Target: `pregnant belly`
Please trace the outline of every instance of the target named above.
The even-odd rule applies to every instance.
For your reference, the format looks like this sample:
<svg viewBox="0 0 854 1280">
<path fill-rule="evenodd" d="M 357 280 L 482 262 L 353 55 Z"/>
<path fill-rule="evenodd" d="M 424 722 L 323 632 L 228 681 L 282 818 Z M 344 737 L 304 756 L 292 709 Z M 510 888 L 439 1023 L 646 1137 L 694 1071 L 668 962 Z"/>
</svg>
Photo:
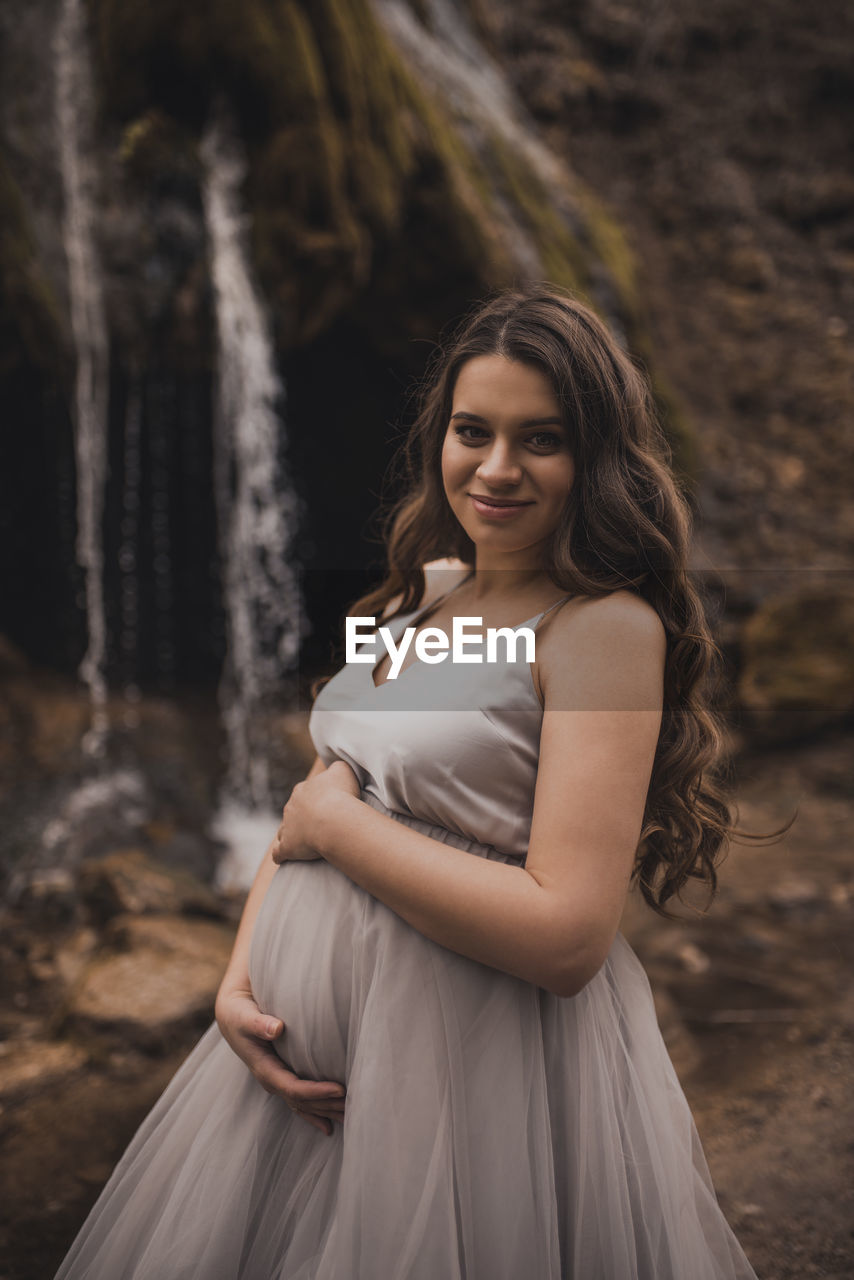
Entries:
<svg viewBox="0 0 854 1280">
<path fill-rule="evenodd" d="M 370 961 L 370 940 L 366 935 L 366 919 L 380 904 L 327 862 L 319 861 L 286 863 L 278 869 L 264 898 L 253 932 L 249 961 L 250 982 L 258 1004 L 264 1012 L 283 1019 L 286 1033 L 276 1042 L 276 1050 L 291 1069 L 307 1078 L 345 1082 L 348 1069 L 348 1047 L 353 1032 L 360 973 Z"/>
<path fill-rule="evenodd" d="M 276 870 L 256 920 L 249 955 L 249 976 L 260 1009 L 283 1020 L 285 1031 L 274 1047 L 289 1067 L 302 1077 L 348 1084 L 358 1059 L 369 1073 L 393 1052 L 399 1062 L 431 1055 L 444 1062 L 451 1045 L 471 1059 L 466 1071 L 479 1071 L 477 1045 L 491 1040 L 482 1030 L 493 1014 L 501 1023 L 518 1020 L 520 1007 L 536 1009 L 537 988 L 435 944 L 326 861 L 288 862 Z M 409 815 L 393 817 L 465 853 L 514 860 L 485 845 L 480 845 Z M 391 814 L 371 793 L 362 793 L 367 804 Z M 471 1027 L 482 1028 L 479 1035 L 468 1034 Z"/>
</svg>

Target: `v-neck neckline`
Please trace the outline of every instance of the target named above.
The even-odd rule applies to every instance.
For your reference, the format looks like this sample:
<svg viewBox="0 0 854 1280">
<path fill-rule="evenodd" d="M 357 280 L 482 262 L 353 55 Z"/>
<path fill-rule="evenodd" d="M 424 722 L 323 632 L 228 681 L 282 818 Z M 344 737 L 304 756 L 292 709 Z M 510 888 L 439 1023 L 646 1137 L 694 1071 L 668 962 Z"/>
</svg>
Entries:
<svg viewBox="0 0 854 1280">
<path fill-rule="evenodd" d="M 408 619 L 403 615 L 405 622 L 404 630 L 414 623 L 417 629 L 421 622 L 433 612 L 458 589 L 473 577 L 476 571 L 472 569 L 463 579 L 434 601 L 411 614 Z M 374 680 L 377 669 L 387 656 L 391 656 L 387 650 L 370 670 L 369 677 L 372 686 L 377 692 L 389 684 L 395 685 L 415 666 L 430 666 L 417 658 L 407 666 L 403 667 L 394 680 L 387 678 L 377 685 Z M 512 630 L 518 630 L 532 622 L 536 622 L 559 603 L 562 603 L 572 597 L 566 596 L 524 621 L 506 628 Z M 392 636 L 396 641 L 399 636 Z M 390 623 L 396 620 L 390 619 Z"/>
<path fill-rule="evenodd" d="M 415 623 L 416 629 L 423 619 L 436 609 L 457 590 L 474 576 L 476 570 L 472 569 L 466 576 L 433 601 L 408 616 L 404 615 L 405 624 L 404 628 Z M 370 680 L 375 690 L 383 689 L 387 683 L 396 684 L 400 679 L 413 665 L 426 665 L 419 658 L 402 670 L 394 680 L 390 682 L 387 676 L 380 685 L 376 684 L 374 679 L 377 669 L 389 654 L 388 649 L 371 669 Z M 392 637 L 397 641 L 397 636 Z M 396 620 L 390 619 L 390 623 Z"/>
</svg>

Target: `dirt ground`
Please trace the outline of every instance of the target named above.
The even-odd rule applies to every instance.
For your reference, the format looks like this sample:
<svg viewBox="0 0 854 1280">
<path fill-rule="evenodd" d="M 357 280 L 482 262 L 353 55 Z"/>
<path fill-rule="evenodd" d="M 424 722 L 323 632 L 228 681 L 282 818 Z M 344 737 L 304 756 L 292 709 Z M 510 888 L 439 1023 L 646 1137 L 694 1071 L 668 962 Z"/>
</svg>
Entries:
<svg viewBox="0 0 854 1280">
<path fill-rule="evenodd" d="M 819 744 L 789 749 L 743 762 L 738 799 L 742 827 L 765 832 L 782 825 L 797 807 L 797 821 L 781 843 L 760 847 L 735 844 L 721 869 L 721 892 L 707 919 L 680 926 L 660 925 L 632 903 L 624 927 L 644 962 L 662 1007 L 662 1023 L 698 1126 L 722 1206 L 761 1280 L 854 1277 L 854 996 L 854 865 L 851 836 L 854 801 L 852 737 L 843 735 Z M 668 1037 L 669 1000 L 680 1017 Z"/>
<path fill-rule="evenodd" d="M 638 901 L 629 902 L 623 926 L 650 974 L 664 1034 L 694 1113 L 721 1203 L 762 1280 L 854 1277 L 854 1105 L 850 1087 L 854 1065 L 854 877 L 850 835 L 854 821 L 854 788 L 850 768 L 854 735 L 849 734 L 741 761 L 738 796 L 740 824 L 756 832 L 779 827 L 797 806 L 797 821 L 782 843 L 763 847 L 735 844 L 722 868 L 720 896 L 708 916 L 663 923 Z M 81 1059 L 62 1060 L 4 1103 L 0 1123 L 4 1155 L 0 1199 L 0 1280 L 48 1280 L 134 1130 L 199 1034 L 194 1026 L 184 1042 L 159 1058 L 123 1045 L 59 1042 Z M 5 991 L 0 1011 L 4 1024 L 31 1036 L 38 1023 L 49 1046 L 51 1001 L 32 984 Z"/>
</svg>

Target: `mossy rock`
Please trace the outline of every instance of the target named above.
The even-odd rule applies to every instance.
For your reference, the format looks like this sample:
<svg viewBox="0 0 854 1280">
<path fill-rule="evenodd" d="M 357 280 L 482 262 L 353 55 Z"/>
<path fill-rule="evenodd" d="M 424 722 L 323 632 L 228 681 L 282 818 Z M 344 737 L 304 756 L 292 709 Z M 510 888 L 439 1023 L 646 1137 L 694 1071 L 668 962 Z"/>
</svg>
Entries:
<svg viewBox="0 0 854 1280">
<path fill-rule="evenodd" d="M 648 366 L 678 467 L 692 477 L 697 463 L 693 437 L 672 396 L 656 378 L 631 253 L 617 223 L 582 185 L 556 175 L 558 190 L 540 174 L 531 157 L 496 130 L 473 146 L 447 101 L 416 73 L 377 20 L 369 0 L 246 0 L 237 8 L 228 0 L 188 0 L 177 8 L 168 0 L 90 0 L 105 114 L 126 123 L 121 152 L 130 173 L 156 162 L 156 150 L 199 135 L 220 94 L 234 107 L 249 152 L 246 202 L 252 215 L 252 250 L 265 295 L 272 305 L 277 345 L 285 348 L 310 342 L 355 306 L 395 316 L 388 324 L 404 337 L 440 329 L 465 282 L 466 306 L 474 296 L 519 282 L 538 259 L 540 277 L 577 292 L 611 320 L 618 319 L 630 346 Z M 523 254 L 508 231 L 507 210 L 531 252 Z"/>
<path fill-rule="evenodd" d="M 490 158 L 495 166 L 498 188 L 518 212 L 542 260 L 545 275 L 552 283 L 570 290 L 587 293 L 590 285 L 590 266 L 577 234 L 556 206 L 556 193 L 550 191 L 529 160 L 496 132 L 490 136 Z M 579 218 L 579 231 L 584 226 Z"/>
<path fill-rule="evenodd" d="M 421 88 L 376 21 L 367 0 L 249 0 L 236 11 L 230 0 L 172 6 L 163 0 L 129 4 L 115 0 L 91 0 L 105 112 L 127 121 L 120 155 L 138 168 L 168 136 L 166 117 L 198 136 L 217 95 L 224 94 L 237 112 L 249 153 L 247 200 L 253 215 L 253 249 L 263 286 L 276 311 L 279 342 L 286 345 L 308 341 L 328 326 L 369 281 L 378 244 L 404 233 L 407 212 L 429 183 L 437 216 L 441 217 L 449 270 L 464 260 L 474 261 L 476 277 L 487 287 L 508 281 L 512 267 L 496 238 L 486 181 L 446 114 Z"/>
<path fill-rule="evenodd" d="M 854 589 L 817 584 L 768 598 L 746 622 L 742 634 L 742 668 L 737 687 L 750 737 L 764 745 L 797 740 L 854 717 Z"/>
<path fill-rule="evenodd" d="M 159 181 L 191 177 L 197 182 L 200 171 L 195 138 L 161 109 L 153 107 L 131 120 L 124 128 L 118 150 L 118 157 L 125 170 L 141 183 L 154 185 Z"/>
</svg>

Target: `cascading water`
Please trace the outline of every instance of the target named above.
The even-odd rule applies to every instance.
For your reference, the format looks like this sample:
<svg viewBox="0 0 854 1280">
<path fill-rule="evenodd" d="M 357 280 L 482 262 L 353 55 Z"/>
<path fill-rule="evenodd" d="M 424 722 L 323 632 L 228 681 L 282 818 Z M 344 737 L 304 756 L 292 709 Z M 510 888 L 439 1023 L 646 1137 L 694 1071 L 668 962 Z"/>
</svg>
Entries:
<svg viewBox="0 0 854 1280">
<path fill-rule="evenodd" d="M 511 179 L 509 184 L 500 152 L 509 152 L 547 192 L 548 207 L 573 239 L 583 245 L 588 238 L 587 220 L 579 205 L 576 182 L 562 160 L 539 138 L 536 123 L 526 114 L 505 73 L 479 38 L 466 7 L 451 0 L 372 0 L 377 17 L 431 98 L 441 100 L 490 185 L 491 205 L 508 254 L 522 278 L 545 279 L 550 274 Z M 586 257 L 592 295 L 616 333 L 627 342 L 609 274 L 599 269 L 595 253 Z"/>
<path fill-rule="evenodd" d="M 84 0 L 61 0 L 52 49 L 54 78 L 56 146 L 63 191 L 62 238 L 67 261 L 69 306 L 75 359 L 74 395 L 71 410 L 74 438 L 76 501 L 76 558 L 84 572 L 88 648 L 78 670 L 89 696 L 90 726 L 81 743 L 91 767 L 62 795 L 58 788 L 47 807 L 39 811 L 36 831 L 10 877 L 6 898 L 12 904 L 29 888 L 67 891 L 72 883 L 69 867 L 90 851 L 106 833 L 134 830 L 146 815 L 144 780 L 136 769 L 112 768 L 107 756 L 107 734 L 110 727 L 107 704 L 103 523 L 107 462 L 109 347 L 101 268 L 93 234 L 98 209 L 92 83 Z"/>
<path fill-rule="evenodd" d="M 377 15 L 404 56 L 432 93 L 440 89 L 441 98 L 471 150 L 483 163 L 485 172 L 493 178 L 492 200 L 500 218 L 509 252 L 525 275 L 536 278 L 545 274 L 540 254 L 513 200 L 508 197 L 494 171 L 493 138 L 499 138 L 515 153 L 522 156 L 550 191 L 570 225 L 577 227 L 581 224 L 568 187 L 568 176 L 555 156 L 538 139 L 533 125 L 523 118 L 522 110 L 503 72 L 478 39 L 461 7 L 449 0 L 428 0 L 416 6 L 407 0 L 373 0 Z"/>
<path fill-rule="evenodd" d="M 295 665 L 300 643 L 301 596 L 291 556 L 299 504 L 278 463 L 284 434 L 279 409 L 285 396 L 276 369 L 269 327 L 250 271 L 246 216 L 240 196 L 245 164 L 235 130 L 222 103 L 217 105 L 199 148 L 204 168 L 203 201 L 215 296 L 218 345 L 218 367 L 214 442 L 216 494 L 227 629 L 227 655 L 219 693 L 228 751 L 228 766 L 214 832 L 231 848 L 219 871 L 220 884 L 249 882 L 279 820 L 272 806 L 267 743 L 264 739 L 265 703 L 280 687 L 283 675 Z"/>
<path fill-rule="evenodd" d="M 214 475 L 228 649 L 219 694 L 227 744 L 227 769 L 213 831 L 229 849 L 217 872 L 220 884 L 242 886 L 249 882 L 278 821 L 269 777 L 269 705 L 296 661 L 301 639 L 301 596 L 290 556 L 299 504 L 279 465 L 284 430 L 278 411 L 284 398 L 262 305 L 252 283 L 240 191 L 245 165 L 235 136 L 221 107 L 213 116 L 200 148 L 204 171 L 203 196 L 217 319 L 218 372 L 214 434 Z M 79 671 L 90 698 L 91 722 L 83 744 L 99 771 L 66 797 L 17 871 L 17 892 L 36 876 L 75 857 L 72 850 L 83 811 L 91 819 L 90 804 L 135 826 L 143 812 L 129 804 L 128 795 L 148 796 L 144 778 L 134 768 L 107 772 L 107 651 L 103 531 L 107 462 L 109 342 L 101 271 L 93 233 L 98 214 L 92 83 L 84 0 L 61 0 L 53 50 L 56 91 L 56 138 L 64 195 L 63 230 L 76 367 L 73 407 L 77 498 L 76 556 L 84 571 L 88 647 Z M 159 389 L 137 371 L 131 379 L 124 429 L 122 464 L 122 509 L 118 543 L 119 591 L 117 659 L 127 705 L 123 728 L 133 729 L 137 723 L 140 587 L 145 439 L 148 443 L 154 617 L 157 670 L 168 675 L 174 666 L 175 586 L 172 567 L 168 441 L 157 425 L 172 421 L 173 405 L 155 403 Z"/>
<path fill-rule="evenodd" d="M 64 194 L 62 229 L 67 260 L 71 319 L 76 358 L 76 376 L 73 413 L 77 484 L 77 559 L 84 571 L 88 648 L 78 671 L 90 693 L 91 727 L 82 744 L 89 755 L 103 757 L 108 724 L 105 667 L 106 630 L 103 585 L 103 551 L 102 524 L 106 461 L 108 410 L 108 340 L 100 265 L 92 234 L 97 204 L 92 139 L 92 92 L 83 0 L 62 0 L 54 45 L 57 141 Z"/>
</svg>

